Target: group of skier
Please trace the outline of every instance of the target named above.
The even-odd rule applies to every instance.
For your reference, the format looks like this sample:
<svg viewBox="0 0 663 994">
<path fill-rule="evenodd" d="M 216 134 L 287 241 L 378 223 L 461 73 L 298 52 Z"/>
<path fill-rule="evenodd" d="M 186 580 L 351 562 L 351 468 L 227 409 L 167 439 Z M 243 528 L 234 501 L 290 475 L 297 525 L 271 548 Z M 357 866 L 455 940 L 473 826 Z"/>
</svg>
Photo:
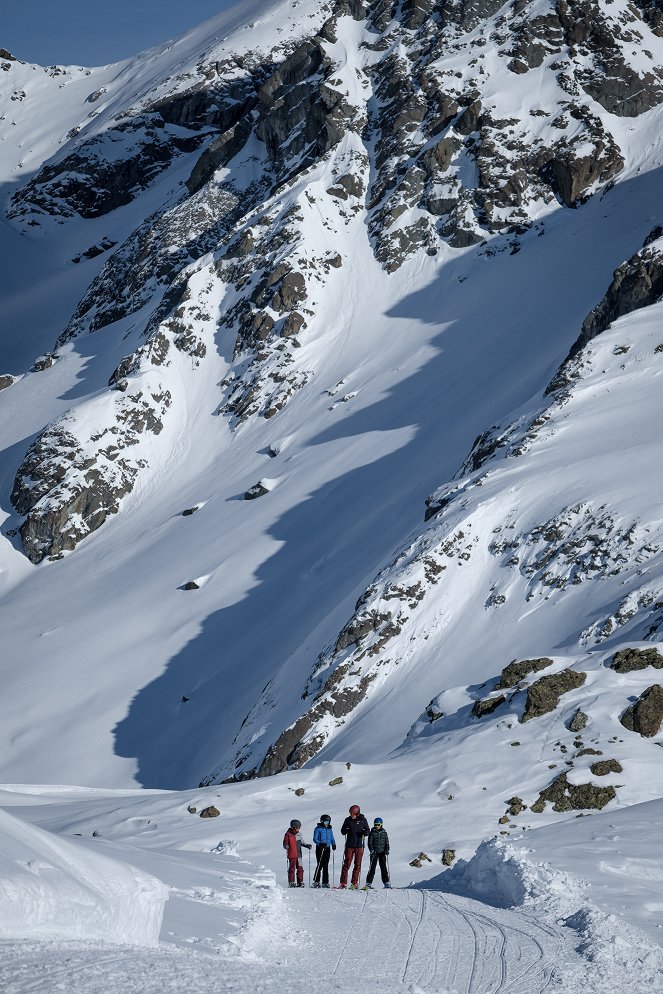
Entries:
<svg viewBox="0 0 663 994">
<path fill-rule="evenodd" d="M 364 889 L 372 889 L 377 867 L 379 863 L 382 882 L 385 888 L 391 888 L 388 865 L 389 839 L 381 817 L 376 817 L 371 829 L 358 804 L 352 804 L 341 828 L 341 835 L 345 837 L 344 857 L 340 877 L 339 889 L 348 889 L 348 877 L 352 868 L 349 889 L 356 891 L 359 887 L 363 855 L 367 839 L 370 858 L 369 868 Z M 330 856 L 337 848 L 330 815 L 322 814 L 313 834 L 313 843 L 315 847 L 316 865 L 312 887 L 330 888 L 329 869 Z M 303 841 L 301 833 L 301 821 L 293 818 L 283 840 L 283 846 L 286 851 L 288 866 L 288 882 L 290 887 L 304 887 L 304 868 L 302 862 L 302 848 L 312 850 L 312 844 Z"/>
</svg>

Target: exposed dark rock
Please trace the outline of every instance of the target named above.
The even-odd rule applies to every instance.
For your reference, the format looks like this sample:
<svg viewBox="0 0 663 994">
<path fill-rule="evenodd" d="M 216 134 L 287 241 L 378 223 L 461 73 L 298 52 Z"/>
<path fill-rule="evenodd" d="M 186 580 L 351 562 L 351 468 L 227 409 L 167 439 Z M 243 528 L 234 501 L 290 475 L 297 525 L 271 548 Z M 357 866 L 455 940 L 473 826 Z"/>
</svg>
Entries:
<svg viewBox="0 0 663 994">
<path fill-rule="evenodd" d="M 498 696 L 482 700 L 478 700 L 475 702 L 471 712 L 473 716 L 479 719 L 493 713 L 498 708 L 504 703 L 506 699 L 504 695 L 498 695 Z"/>
<path fill-rule="evenodd" d="M 294 792 L 295 796 L 303 796 L 305 793 L 305 788 L 296 788 Z"/>
<path fill-rule="evenodd" d="M 197 810 L 196 806 L 190 804 L 187 808 L 188 813 L 192 814 L 196 814 Z"/>
<path fill-rule="evenodd" d="M 611 773 L 623 773 L 623 768 L 617 760 L 613 759 L 609 759 L 607 760 L 603 760 L 593 763 L 590 767 L 591 773 L 595 776 L 605 776 Z"/>
<path fill-rule="evenodd" d="M 426 709 L 426 714 L 430 723 L 432 723 L 437 720 L 445 716 L 443 712 L 434 707 L 432 701 Z"/>
<path fill-rule="evenodd" d="M 663 719 L 663 687 L 659 685 L 652 685 L 643 692 L 636 703 L 625 711 L 620 720 L 622 725 L 629 730 L 639 733 L 642 737 L 652 737 L 659 733 Z"/>
<path fill-rule="evenodd" d="M 186 186 L 191 194 L 195 193 L 203 187 L 212 177 L 217 170 L 228 165 L 232 158 L 244 147 L 252 130 L 252 119 L 247 115 L 211 143 L 200 156 L 186 182 Z"/>
<path fill-rule="evenodd" d="M 500 678 L 495 688 L 497 690 L 508 689 L 516 685 L 528 675 L 539 671 L 553 664 L 553 660 L 547 657 L 528 659 L 520 661 L 513 661 L 502 670 Z"/>
<path fill-rule="evenodd" d="M 339 785 L 339 784 L 343 783 L 343 777 L 339 776 L 330 780 L 328 785 L 331 786 Z"/>
<path fill-rule="evenodd" d="M 212 818 L 220 816 L 220 812 L 213 804 L 201 810 L 200 815 L 201 818 Z"/>
<path fill-rule="evenodd" d="M 281 326 L 281 330 L 280 333 L 282 337 L 295 337 L 301 329 L 306 327 L 306 323 L 304 317 L 298 311 L 292 311 L 286 318 Z"/>
<path fill-rule="evenodd" d="M 243 495 L 245 500 L 252 500 L 263 496 L 269 493 L 269 488 L 263 485 L 262 481 L 259 481 L 248 489 Z"/>
<path fill-rule="evenodd" d="M 528 688 L 525 709 L 522 720 L 524 722 L 550 712 L 556 708 L 562 695 L 583 685 L 586 679 L 586 673 L 567 669 L 561 672 L 542 677 Z"/>
<path fill-rule="evenodd" d="M 531 807 L 531 811 L 535 813 L 543 813 L 546 803 L 552 802 L 554 812 L 566 812 L 574 810 L 601 810 L 612 800 L 617 796 L 614 786 L 599 787 L 591 783 L 576 785 L 569 784 L 566 773 L 562 773 L 555 778 L 550 785 L 541 792 L 537 800 Z"/>
<path fill-rule="evenodd" d="M 53 366 L 57 360 L 57 357 L 52 353 L 47 353 L 35 359 L 33 366 L 33 370 L 37 372 L 43 371 Z"/>
<path fill-rule="evenodd" d="M 199 504 L 194 506 L 186 509 L 182 511 L 182 516 L 191 516 L 199 510 Z"/>
<path fill-rule="evenodd" d="M 199 585 L 195 580 L 191 580 L 182 585 L 182 589 L 186 591 L 196 590 L 201 589 Z"/>
<path fill-rule="evenodd" d="M 660 228 L 652 231 L 643 248 L 615 270 L 611 283 L 604 296 L 585 319 L 580 333 L 564 362 L 547 388 L 547 394 L 566 385 L 573 374 L 573 361 L 588 343 L 604 331 L 618 318 L 655 303 L 663 298 L 663 253 L 649 244 L 653 236 L 658 239 Z"/>
<path fill-rule="evenodd" d="M 443 865 L 448 867 L 452 865 L 455 860 L 456 856 L 456 849 L 447 848 L 442 851 L 442 861 Z"/>
<path fill-rule="evenodd" d="M 347 173 L 337 178 L 334 183 L 327 191 L 331 195 L 342 200 L 346 200 L 350 197 L 354 197 L 359 198 L 363 196 L 364 190 L 364 186 L 362 178 L 352 173 Z"/>
<path fill-rule="evenodd" d="M 594 147 L 591 152 L 584 152 L 584 145 L 579 146 L 583 151 L 579 152 L 576 145 L 563 142 L 559 143 L 552 156 L 546 163 L 542 170 L 542 175 L 549 181 L 563 203 L 568 207 L 575 207 L 580 203 L 588 188 L 599 182 L 606 183 L 623 169 L 624 160 L 618 147 L 609 135 L 604 132 L 600 123 L 594 122 L 594 131 L 600 132 L 594 140 Z"/>
<path fill-rule="evenodd" d="M 595 749 L 591 747 L 586 747 L 581 749 L 575 754 L 575 758 L 579 758 L 586 755 L 594 755 L 596 756 L 603 755 L 602 751 Z"/>
<path fill-rule="evenodd" d="M 514 796 L 507 801 L 508 808 L 507 809 L 507 813 L 513 817 L 518 816 L 522 811 L 527 809 L 527 806 L 520 797 Z"/>
<path fill-rule="evenodd" d="M 14 381 L 14 377 L 8 374 L 0 375 L 0 391 L 4 390 L 12 385 Z"/>
<path fill-rule="evenodd" d="M 578 709 L 574 714 L 570 720 L 567 727 L 573 732 L 578 732 L 582 730 L 587 726 L 588 720 L 587 715 L 582 710 Z"/>
<path fill-rule="evenodd" d="M 663 669 L 663 657 L 656 648 L 641 649 L 629 647 L 619 651 L 614 656 L 610 665 L 612 669 L 619 673 L 627 673 L 644 669 L 650 666 L 656 669 Z"/>
</svg>

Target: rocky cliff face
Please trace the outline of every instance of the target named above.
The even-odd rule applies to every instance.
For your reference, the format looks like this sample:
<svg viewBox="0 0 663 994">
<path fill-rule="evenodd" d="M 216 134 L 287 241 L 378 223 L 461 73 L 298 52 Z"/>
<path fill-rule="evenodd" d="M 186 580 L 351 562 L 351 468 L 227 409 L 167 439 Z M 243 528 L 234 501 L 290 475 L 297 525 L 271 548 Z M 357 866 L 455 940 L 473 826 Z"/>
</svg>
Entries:
<svg viewBox="0 0 663 994">
<path fill-rule="evenodd" d="M 647 357 L 663 369 L 663 349 L 655 318 L 643 327 L 612 332 L 607 343 L 590 348 L 618 317 L 643 310 L 646 315 L 663 297 L 658 277 L 663 250 L 660 228 L 655 228 L 640 251 L 618 268 L 605 295 L 587 318 L 572 353 L 533 409 L 509 425 L 497 426 L 480 436 L 455 480 L 427 498 L 426 527 L 406 543 L 360 597 L 353 614 L 335 640 L 318 658 L 300 695 L 306 707 L 300 717 L 280 734 L 249 772 L 262 777 L 305 764 L 328 744 L 402 668 L 408 669 L 413 654 L 431 652 L 421 643 L 431 639 L 443 650 L 445 629 L 461 628 L 471 603 L 467 625 L 477 625 L 477 612 L 491 618 L 516 601 L 515 616 L 535 614 L 537 608 L 589 582 L 595 602 L 592 624 L 582 627 L 583 611 L 566 631 L 566 639 L 581 652 L 630 631 L 632 638 L 659 640 L 663 621 L 660 571 L 663 560 L 663 529 L 647 517 L 646 500 L 637 500 L 642 478 L 637 472 L 617 497 L 611 480 L 616 469 L 609 439 L 592 445 L 592 470 L 589 474 L 581 460 L 573 468 L 574 482 L 566 493 L 555 494 L 554 466 L 573 462 L 568 422 L 578 425 L 575 432 L 593 431 L 582 420 L 600 416 L 601 402 L 587 399 L 603 376 L 620 404 L 642 387 L 655 391 L 648 372 L 633 380 L 635 368 Z M 507 699 L 503 695 L 474 703 L 473 717 L 491 714 Z M 247 720 L 249 733 L 268 709 L 273 692 L 270 687 Z M 557 709 L 558 693 L 542 710 L 528 697 L 521 721 Z M 557 680 L 563 694 L 584 684 L 570 669 L 549 680 Z M 440 718 L 447 710 L 441 697 L 428 706 Z M 598 479 L 614 497 L 599 501 L 592 494 L 603 491 Z M 247 752 L 241 752 L 237 769 L 247 771 Z M 606 615 L 601 607 L 614 596 L 616 607 Z M 632 431 L 640 431 L 639 415 L 633 412 Z M 495 690 L 519 682 L 513 676 L 509 682 L 497 682 Z M 538 667 L 524 664 L 523 675 Z M 571 716 L 559 711 L 560 724 Z M 543 520 L 539 516 L 543 504 L 548 512 Z M 556 511 L 550 515 L 550 494 Z M 550 658 L 533 662 L 550 665 Z M 527 465 L 539 467 L 530 475 Z"/>
<path fill-rule="evenodd" d="M 55 353 L 74 337 L 133 321 L 134 350 L 108 378 L 136 397 L 132 383 L 146 355 L 181 354 L 197 363 L 204 361 L 204 337 L 189 318 L 220 329 L 232 346 L 234 363 L 219 396 L 219 411 L 237 424 L 256 416 L 273 418 L 316 371 L 297 355 L 298 345 L 316 331 L 316 297 L 344 262 L 333 246 L 334 232 L 367 230 L 377 260 L 391 273 L 420 251 L 435 256 L 445 244 L 457 248 L 480 245 L 486 253 L 519 250 L 519 237 L 558 205 L 576 209 L 592 192 L 618 176 L 624 164 L 614 117 L 635 117 L 662 101 L 659 18 L 647 5 L 577 3 L 455 4 L 425 0 L 411 4 L 341 2 L 320 6 L 309 36 L 286 40 L 268 54 L 260 51 L 202 55 L 187 72 L 168 78 L 134 104 L 120 109 L 100 134 L 71 134 L 68 151 L 45 166 L 11 198 L 8 217 L 35 225 L 44 216 L 98 218 L 136 200 L 183 162 L 189 177 L 172 200 L 152 213 L 108 259 L 56 343 Z M 50 487 L 52 506 L 31 502 L 27 478 L 80 486 L 77 467 L 52 464 L 51 428 L 33 446 L 15 481 L 14 506 L 33 517 L 21 534 L 54 533 L 54 550 L 62 527 L 72 536 L 83 533 L 66 522 L 79 513 Z M 221 298 L 219 319 L 202 299 L 192 300 L 191 277 L 203 271 L 209 297 Z M 120 486 L 110 484 L 109 510 L 115 511 L 136 476 L 125 472 Z M 323 162 L 329 180 L 309 186 L 307 176 Z M 158 420 L 166 409 L 143 392 L 141 400 Z M 113 427 L 126 449 L 126 421 L 117 418 Z M 87 515 L 89 529 L 99 527 L 105 515 Z M 101 91 L 89 96 L 93 110 Z M 28 555 L 39 559 L 33 542 Z"/>
</svg>

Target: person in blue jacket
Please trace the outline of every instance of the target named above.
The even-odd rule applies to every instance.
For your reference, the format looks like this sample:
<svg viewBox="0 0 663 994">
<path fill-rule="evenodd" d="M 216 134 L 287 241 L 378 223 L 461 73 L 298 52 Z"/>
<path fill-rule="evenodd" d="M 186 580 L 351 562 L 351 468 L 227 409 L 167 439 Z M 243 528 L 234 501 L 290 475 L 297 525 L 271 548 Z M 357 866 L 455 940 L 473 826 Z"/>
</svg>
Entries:
<svg viewBox="0 0 663 994">
<path fill-rule="evenodd" d="M 336 843 L 332 829 L 330 815 L 322 814 L 313 834 L 313 841 L 316 847 L 316 867 L 313 884 L 315 888 L 323 887 L 329 889 L 329 867 L 330 853 L 336 850 Z"/>
</svg>

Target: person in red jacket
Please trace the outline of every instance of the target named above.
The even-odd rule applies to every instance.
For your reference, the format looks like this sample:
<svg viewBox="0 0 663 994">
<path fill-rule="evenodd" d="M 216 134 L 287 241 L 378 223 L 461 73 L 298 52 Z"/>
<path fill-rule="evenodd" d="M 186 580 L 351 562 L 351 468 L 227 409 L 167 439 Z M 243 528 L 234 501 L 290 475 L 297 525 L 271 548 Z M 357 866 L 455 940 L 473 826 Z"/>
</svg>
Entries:
<svg viewBox="0 0 663 994">
<path fill-rule="evenodd" d="M 288 862 L 288 877 L 289 887 L 304 887 L 304 869 L 301 861 L 302 853 L 302 847 L 306 848 L 310 850 L 313 846 L 304 842 L 301 835 L 301 821 L 294 819 L 290 822 L 290 826 L 284 835 L 283 846 L 286 851 Z"/>
<path fill-rule="evenodd" d="M 364 840 L 370 831 L 368 823 L 358 805 L 352 805 L 349 809 L 349 816 L 345 820 L 341 828 L 341 832 L 346 838 L 343 866 L 341 871 L 340 888 L 346 888 L 349 869 L 354 859 L 350 888 L 357 890 L 361 871 L 361 866 L 364 849 Z"/>
</svg>

